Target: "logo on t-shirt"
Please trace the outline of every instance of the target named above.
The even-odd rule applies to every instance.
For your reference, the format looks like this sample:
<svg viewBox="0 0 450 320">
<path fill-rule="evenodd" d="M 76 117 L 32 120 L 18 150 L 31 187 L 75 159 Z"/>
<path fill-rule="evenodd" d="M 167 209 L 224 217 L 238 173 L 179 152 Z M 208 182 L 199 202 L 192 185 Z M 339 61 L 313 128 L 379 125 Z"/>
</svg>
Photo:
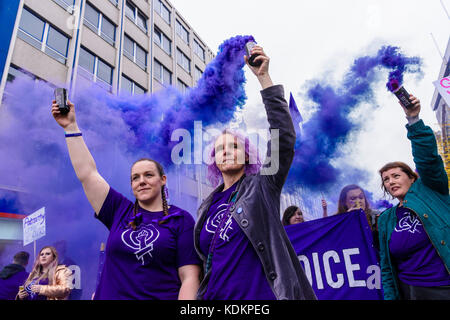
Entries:
<svg viewBox="0 0 450 320">
<path fill-rule="evenodd" d="M 127 229 L 123 232 L 121 237 L 124 244 L 134 250 L 134 255 L 135 253 L 137 259 L 144 265 L 150 261 L 152 257 L 153 243 L 157 240 L 159 236 L 159 232 L 154 225 L 150 224 L 146 225 L 141 224 L 136 230 L 130 229 L 132 228 Z"/>
<path fill-rule="evenodd" d="M 205 228 L 207 232 L 214 234 L 221 223 L 222 217 L 226 212 L 228 206 L 229 205 L 225 203 L 218 206 L 218 210 L 216 214 L 209 217 L 208 218 L 206 222 L 206 226 Z M 232 215 L 230 214 L 226 222 L 222 224 L 222 228 L 220 231 L 219 237 L 224 241 L 230 242 L 229 241 L 229 233 L 233 228 L 231 227 L 232 221 Z"/>
<path fill-rule="evenodd" d="M 414 234 L 416 232 L 420 233 L 420 232 L 417 228 L 422 225 L 420 221 L 415 215 L 410 213 L 406 213 L 399 221 L 395 229 L 396 232 L 400 232 L 407 231 Z"/>
</svg>

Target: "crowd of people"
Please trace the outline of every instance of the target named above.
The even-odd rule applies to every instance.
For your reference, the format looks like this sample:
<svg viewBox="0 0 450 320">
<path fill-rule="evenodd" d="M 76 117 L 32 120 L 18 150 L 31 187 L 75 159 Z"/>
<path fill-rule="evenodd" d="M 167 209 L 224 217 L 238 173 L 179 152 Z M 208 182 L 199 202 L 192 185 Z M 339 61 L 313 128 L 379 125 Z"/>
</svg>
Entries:
<svg viewBox="0 0 450 320">
<path fill-rule="evenodd" d="M 280 195 L 292 162 L 296 135 L 282 85 L 273 85 L 269 72 L 269 59 L 261 46 L 255 46 L 252 51 L 258 66 L 248 65 L 248 57 L 243 58 L 262 86 L 261 94 L 270 128 L 279 130 L 279 170 L 274 174 L 263 174 L 267 165 L 250 164 L 248 160 L 254 151 L 247 139 L 228 129 L 216 138 L 208 171 L 212 181 L 220 181 L 199 207 L 196 222 L 189 212 L 168 203 L 166 193 L 167 177 L 161 164 L 153 159 L 139 159 L 130 168 L 130 184 L 135 200 L 131 201 L 111 187 L 98 171 L 75 118 L 75 106 L 69 100 L 70 112 L 62 114 L 54 100 L 51 111 L 57 123 L 64 129 L 70 160 L 97 218 L 109 231 L 102 274 L 93 296 L 95 300 L 147 299 L 250 300 L 316 300 L 316 296 L 284 229 L 287 225 L 305 222 L 302 210 L 295 206 L 287 207 L 280 221 Z M 381 185 L 385 192 L 399 201 L 397 205 L 381 213 L 371 209 L 363 189 L 357 185 L 346 185 L 340 192 L 337 215 L 360 209 L 364 211 L 373 234 L 380 260 L 384 299 L 450 299 L 449 194 L 447 177 L 432 130 L 419 119 L 420 101 L 411 95 L 413 107 L 404 109 L 408 121 L 407 128 L 417 172 L 402 162 L 387 163 L 380 171 Z M 59 264 L 58 253 L 53 246 L 42 247 L 29 275 L 25 271 L 29 256 L 22 252 L 15 255 L 13 263 L 0 272 L 0 297 L 23 300 L 66 299 L 71 291 L 71 272 L 65 265 Z M 329 216 L 326 200 L 322 199 L 323 217 Z"/>
</svg>

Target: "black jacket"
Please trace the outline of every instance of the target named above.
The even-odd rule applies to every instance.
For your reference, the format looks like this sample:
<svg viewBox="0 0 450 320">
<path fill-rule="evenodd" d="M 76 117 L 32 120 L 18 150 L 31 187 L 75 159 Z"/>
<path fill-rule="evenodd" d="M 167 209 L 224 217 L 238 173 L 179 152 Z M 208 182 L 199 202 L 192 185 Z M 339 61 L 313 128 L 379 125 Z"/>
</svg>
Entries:
<svg viewBox="0 0 450 320">
<path fill-rule="evenodd" d="M 237 195 L 236 202 L 231 206 L 230 211 L 233 217 L 252 244 L 261 262 L 270 287 L 278 300 L 316 299 L 316 296 L 302 268 L 295 252 L 280 221 L 280 195 L 294 156 L 295 132 L 287 103 L 284 98 L 284 86 L 278 85 L 267 88 L 261 92 L 271 130 L 278 129 L 279 133 L 279 143 L 271 146 L 270 141 L 268 147 L 268 157 L 274 155 L 270 164 L 265 164 L 258 174 L 243 176 L 237 188 Z M 205 221 L 214 193 L 223 190 L 223 184 L 213 191 L 204 201 L 198 209 L 198 218 L 194 229 L 195 245 L 197 251 L 205 264 L 207 259 L 201 252 L 199 243 L 200 233 Z M 208 272 L 201 283 L 199 289 L 198 298 L 201 299 L 206 289 L 210 274 Z M 270 174 L 273 167 L 278 168 L 274 174 Z M 271 131 L 272 139 L 275 135 Z"/>
</svg>

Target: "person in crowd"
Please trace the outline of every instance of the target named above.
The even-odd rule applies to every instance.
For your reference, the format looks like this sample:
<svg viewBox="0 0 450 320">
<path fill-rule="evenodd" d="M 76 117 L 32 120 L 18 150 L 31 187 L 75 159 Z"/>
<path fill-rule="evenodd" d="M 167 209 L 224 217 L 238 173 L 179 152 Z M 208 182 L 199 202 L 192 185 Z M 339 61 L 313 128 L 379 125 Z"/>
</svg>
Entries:
<svg viewBox="0 0 450 320">
<path fill-rule="evenodd" d="M 95 300 L 160 300 L 195 299 L 198 287 L 201 262 L 196 254 L 193 243 L 193 232 L 194 220 L 190 213 L 173 205 L 169 206 L 167 202 L 166 186 L 167 180 L 164 170 L 160 163 L 152 159 L 145 158 L 137 160 L 131 167 L 130 185 L 136 199 L 134 203 L 111 187 L 99 173 L 94 160 L 84 141 L 76 120 L 74 104 L 68 101 L 70 111 L 66 114 L 60 113 L 58 106 L 53 100 L 52 113 L 56 121 L 65 131 L 67 145 L 71 161 L 76 174 L 95 213 L 96 217 L 110 230 L 106 246 L 104 267 L 94 296 Z"/>
<path fill-rule="evenodd" d="M 72 272 L 64 265 L 59 265 L 58 258 L 58 254 L 55 248 L 51 246 L 45 246 L 40 251 L 38 256 L 35 261 L 32 269 L 27 279 L 17 293 L 17 299 L 22 300 L 67 300 L 72 287 Z"/>
<path fill-rule="evenodd" d="M 198 293 L 198 300 L 262 300 L 285 299 L 317 299 L 300 264 L 296 254 L 279 219 L 280 197 L 294 154 L 295 132 L 282 86 L 274 86 L 269 74 L 269 59 L 260 46 L 256 46 L 251 51 L 251 55 L 258 55 L 255 61 L 262 63 L 257 67 L 253 67 L 248 64 L 248 57 L 243 57 L 263 87 L 261 93 L 271 129 L 278 129 L 280 139 L 272 143 L 272 156 L 276 147 L 278 152 L 278 159 L 274 158 L 261 169 L 253 158 L 254 152 L 248 138 L 226 129 L 215 141 L 211 154 L 213 160 L 208 169 L 210 181 L 217 186 L 217 179 L 222 182 L 203 202 L 198 210 L 198 219 L 194 230 L 195 246 L 203 261 L 204 275 Z M 274 168 L 274 163 L 278 163 L 276 173 L 270 172 Z M 269 142 L 268 151 L 269 156 L 271 147 Z"/>
<path fill-rule="evenodd" d="M 0 300 L 14 300 L 16 296 L 20 286 L 24 283 L 27 278 L 29 274 L 25 269 L 28 264 L 29 260 L 29 253 L 24 251 L 20 251 L 14 255 L 12 263 L 5 266 L 0 272 Z"/>
<path fill-rule="evenodd" d="M 282 221 L 283 226 L 285 226 L 304 222 L 304 220 L 303 213 L 299 207 L 295 206 L 288 206 L 290 207 L 286 208 L 283 214 Z"/>
<path fill-rule="evenodd" d="M 410 94 L 410 99 L 413 105 L 408 109 L 402 106 L 404 110 L 408 121 L 407 127 L 407 137 L 411 142 L 413 159 L 419 176 L 406 164 L 402 162 L 392 162 L 385 165 L 379 170 L 381 185 L 385 192 L 398 200 L 398 204 L 386 210 L 379 216 L 378 223 L 380 246 L 380 262 L 384 295 L 385 300 L 424 300 L 433 299 L 446 300 L 450 299 L 450 201 L 447 175 L 441 158 L 438 154 L 436 140 L 431 128 L 425 125 L 419 117 L 421 107 L 419 99 Z"/>
<path fill-rule="evenodd" d="M 336 214 L 339 214 L 359 209 L 361 209 L 365 212 L 367 220 L 372 231 L 376 231 L 376 219 L 379 212 L 371 209 L 370 204 L 367 198 L 363 189 L 357 185 L 351 184 L 343 187 L 340 193 L 338 203 L 338 210 Z"/>
</svg>

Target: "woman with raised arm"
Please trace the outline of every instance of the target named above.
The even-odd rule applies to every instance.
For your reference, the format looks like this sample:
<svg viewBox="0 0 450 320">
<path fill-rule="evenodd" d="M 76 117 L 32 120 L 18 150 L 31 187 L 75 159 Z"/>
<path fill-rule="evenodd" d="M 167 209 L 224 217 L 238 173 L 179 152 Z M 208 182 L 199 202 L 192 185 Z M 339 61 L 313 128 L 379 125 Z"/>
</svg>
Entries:
<svg viewBox="0 0 450 320">
<path fill-rule="evenodd" d="M 130 179 L 131 188 L 136 199 L 131 201 L 111 187 L 99 173 L 94 160 L 85 143 L 76 121 L 74 105 L 69 100 L 70 111 L 66 114 L 60 113 L 58 106 L 53 100 L 52 113 L 56 121 L 65 131 L 66 140 L 72 165 L 97 218 L 108 228 L 109 234 L 106 246 L 104 267 L 93 299 L 100 300 L 158 300 L 195 299 L 199 283 L 200 261 L 193 246 L 193 233 L 194 219 L 188 212 L 173 205 L 169 206 L 166 200 L 166 176 L 162 167 L 157 161 L 150 159 L 141 159 L 132 164 Z"/>
<path fill-rule="evenodd" d="M 282 86 L 274 86 L 268 72 L 269 59 L 260 46 L 255 46 L 250 54 L 258 55 L 254 62 L 261 62 L 260 67 L 249 67 L 257 77 L 263 89 L 261 93 L 266 110 L 273 140 L 267 148 L 271 161 L 260 170 L 248 139 L 228 130 L 224 131 L 215 141 L 211 156 L 214 160 L 209 168 L 211 182 L 223 181 L 203 202 L 198 210 L 198 218 L 195 228 L 195 242 L 196 248 L 204 264 L 204 277 L 200 285 L 198 298 L 205 300 L 252 300 L 317 299 L 280 221 L 280 195 L 294 155 L 295 132 Z M 244 57 L 248 65 L 248 58 Z"/>
<path fill-rule="evenodd" d="M 413 157 L 418 174 L 403 162 L 396 162 L 388 163 L 379 170 L 384 191 L 398 200 L 399 204 L 381 213 L 378 220 L 378 226 L 380 245 L 380 261 L 384 294 L 385 300 L 401 299 L 406 300 L 441 299 L 450 299 L 450 201 L 447 175 L 441 158 L 438 154 L 436 140 L 432 129 L 424 124 L 419 118 L 420 108 L 420 100 L 410 95 L 413 106 L 408 109 L 402 106 L 405 112 L 408 122 L 406 126 L 408 139 L 411 141 Z"/>
</svg>

